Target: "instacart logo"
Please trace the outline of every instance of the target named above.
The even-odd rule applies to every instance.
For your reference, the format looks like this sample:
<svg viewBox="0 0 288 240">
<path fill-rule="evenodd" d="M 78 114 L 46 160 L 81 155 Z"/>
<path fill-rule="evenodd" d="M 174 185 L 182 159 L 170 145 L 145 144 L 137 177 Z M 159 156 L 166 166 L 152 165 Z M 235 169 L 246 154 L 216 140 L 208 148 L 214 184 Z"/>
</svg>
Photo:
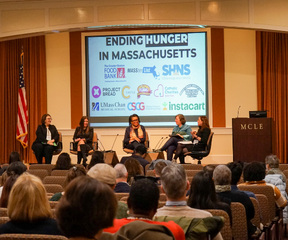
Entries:
<svg viewBox="0 0 288 240">
<path fill-rule="evenodd" d="M 178 103 L 176 104 L 169 102 L 169 110 L 205 110 L 205 104 L 204 102 L 200 103 Z M 165 104 L 167 105 L 166 102 Z M 163 105 L 164 107 L 164 104 Z"/>
</svg>

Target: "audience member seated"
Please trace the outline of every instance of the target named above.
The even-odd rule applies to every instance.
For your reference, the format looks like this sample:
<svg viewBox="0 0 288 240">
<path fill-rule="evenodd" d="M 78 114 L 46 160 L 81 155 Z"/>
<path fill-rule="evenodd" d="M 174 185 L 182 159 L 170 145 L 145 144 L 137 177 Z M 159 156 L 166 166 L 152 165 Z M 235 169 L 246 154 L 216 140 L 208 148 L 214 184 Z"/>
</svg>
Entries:
<svg viewBox="0 0 288 240">
<path fill-rule="evenodd" d="M 0 207 L 3 208 L 7 208 L 9 197 L 11 190 L 16 181 L 19 176 L 17 175 L 13 175 L 9 177 L 8 178 L 5 183 L 3 187 L 3 190 L 1 196 L 0 203 Z"/>
<path fill-rule="evenodd" d="M 98 180 L 99 181 L 108 185 L 109 185 L 112 190 L 114 190 L 116 183 L 116 173 L 115 169 L 111 166 L 107 164 L 103 163 L 99 163 L 94 166 L 88 171 L 87 175 Z M 124 218 L 128 216 L 127 212 L 128 210 L 127 204 L 126 204 L 122 202 L 118 201 L 118 207 L 116 215 L 116 218 L 119 219 Z M 136 160 L 135 161 L 139 164 Z"/>
<path fill-rule="evenodd" d="M 154 170 L 155 166 L 158 162 L 165 162 L 167 166 L 168 164 L 169 166 L 172 162 L 172 161 L 161 159 L 155 159 L 157 160 L 153 160 L 150 164 L 148 169 L 150 170 Z"/>
<path fill-rule="evenodd" d="M 124 164 L 120 163 L 119 163 L 115 165 L 114 168 L 116 171 L 116 185 L 114 189 L 114 192 L 117 193 L 129 193 L 130 191 L 130 187 L 128 183 L 127 184 L 128 173 L 126 168 Z"/>
<path fill-rule="evenodd" d="M 155 176 L 161 178 L 161 173 L 163 169 L 167 166 L 166 162 L 161 162 L 163 161 L 159 162 L 155 165 L 155 167 L 153 171 L 154 171 Z"/>
<path fill-rule="evenodd" d="M 251 222 L 251 221 L 254 217 L 255 212 L 253 204 L 248 195 L 243 192 L 238 190 L 232 191 L 231 190 L 231 172 L 229 168 L 227 166 L 223 165 L 218 165 L 215 169 L 213 173 L 213 177 L 215 185 L 216 192 L 219 197 L 224 201 L 227 199 L 231 200 L 231 202 L 238 202 L 242 204 L 245 208 L 246 212 L 247 224 L 248 235 L 250 236 L 254 234 L 257 229 Z"/>
<path fill-rule="evenodd" d="M 172 160 L 173 154 L 177 147 L 179 141 L 183 141 L 184 140 L 188 141 L 192 139 L 192 136 L 190 132 L 192 131 L 190 126 L 186 124 L 186 120 L 183 114 L 179 114 L 175 116 L 175 122 L 177 126 L 174 127 L 170 136 L 170 139 L 162 146 L 160 150 L 163 151 L 167 150 L 167 160 Z"/>
<path fill-rule="evenodd" d="M 143 145 L 139 145 L 141 146 L 136 147 L 135 152 L 131 155 L 133 156 L 123 157 L 122 158 L 120 162 L 124 164 L 125 164 L 125 163 L 129 158 L 133 158 L 137 160 L 142 166 L 144 170 L 144 175 L 145 173 L 145 166 L 150 163 L 149 161 L 145 159 L 146 153 L 147 155 L 147 150 L 145 146 Z"/>
<path fill-rule="evenodd" d="M 81 164 L 81 160 L 83 157 L 83 163 L 84 167 L 86 167 L 87 155 L 89 151 L 93 149 L 93 136 L 94 132 L 93 128 L 89 126 L 89 121 L 87 116 L 83 116 L 80 121 L 78 126 L 75 130 L 73 138 L 74 143 L 73 148 L 74 151 L 77 151 L 77 164 Z"/>
<path fill-rule="evenodd" d="M 104 155 L 103 153 L 99 151 L 94 151 L 96 152 L 93 152 L 91 159 L 91 160 L 88 166 L 87 165 L 88 170 L 94 166 L 95 165 L 99 163 L 105 163 L 104 160 Z"/>
<path fill-rule="evenodd" d="M 6 181 L 7 178 L 8 180 L 8 177 L 16 175 L 19 176 L 24 173 L 27 169 L 27 168 L 22 162 L 18 161 L 14 162 L 13 162 L 10 164 L 5 172 L 2 177 L 3 179 L 4 177 L 5 181 L 3 181 L 3 185 L 0 189 L 0 197 L 2 196 L 2 192 Z"/>
<path fill-rule="evenodd" d="M 129 185 L 131 185 L 134 179 L 134 176 L 139 175 L 144 175 L 144 171 L 142 166 L 141 165 L 137 160 L 133 158 L 129 158 L 124 164 L 128 172 L 128 176 L 127 181 Z"/>
<path fill-rule="evenodd" d="M 59 228 L 55 219 L 52 219 L 52 215 L 50 206 L 47 197 L 46 191 L 41 181 L 38 177 L 25 173 L 18 178 L 11 191 L 8 203 L 8 216 L 11 220 L 4 224 L 0 226 L 0 234 L 34 234 L 57 235 L 63 235 Z"/>
<path fill-rule="evenodd" d="M 71 163 L 71 159 L 69 154 L 64 152 L 60 154 L 56 162 L 56 164 L 55 168 L 52 169 L 52 171 L 55 170 L 68 170 L 72 167 Z"/>
<path fill-rule="evenodd" d="M 106 185 L 95 179 L 87 177 L 80 177 L 70 183 L 67 187 L 65 194 L 57 206 L 56 215 L 59 225 L 65 236 L 71 239 L 99 239 L 102 233 L 102 230 L 113 225 L 113 220 L 115 216 L 117 207 L 117 200 L 112 190 Z"/>
<path fill-rule="evenodd" d="M 66 176 L 65 183 L 65 189 L 69 183 L 74 179 L 78 177 L 85 176 L 86 176 L 86 171 L 83 165 L 78 164 L 69 169 L 69 170 Z M 59 201 L 64 194 L 66 192 L 57 192 L 59 193 L 55 193 L 51 198 L 50 201 Z"/>
<path fill-rule="evenodd" d="M 146 139 L 146 132 L 144 126 L 140 125 L 140 119 L 138 115 L 136 114 L 134 114 L 129 117 L 129 127 L 126 128 L 124 139 L 124 148 L 126 148 L 132 150 L 136 149 L 137 146 L 142 145 L 144 146 Z"/>
<path fill-rule="evenodd" d="M 267 156 L 266 155 L 265 162 L 267 171 L 267 175 L 270 174 L 280 174 L 282 176 L 283 180 L 283 181 L 286 185 L 286 177 L 283 172 L 279 169 L 279 160 L 277 156 L 272 154 Z"/>
<path fill-rule="evenodd" d="M 240 163 L 235 162 L 231 162 L 227 164 L 227 167 L 230 169 L 231 173 L 231 191 L 240 191 L 237 186 L 238 183 L 242 174 L 243 170 L 243 169 Z M 249 191 L 242 191 L 245 193 L 250 197 L 257 199 L 254 193 Z"/>
<path fill-rule="evenodd" d="M 209 164 L 207 166 L 206 164 L 203 168 L 203 172 L 206 173 L 208 173 L 211 178 L 213 177 L 213 173 L 216 167 L 215 165 Z"/>
<path fill-rule="evenodd" d="M 128 218 L 120 219 L 115 219 L 114 222 L 113 227 L 108 228 L 103 230 L 105 232 L 116 233 L 122 226 L 134 221 L 142 221 L 153 224 L 158 224 L 166 226 L 173 233 L 174 237 L 178 240 L 182 239 L 185 240 L 185 236 L 183 231 L 181 227 L 175 223 L 171 221 L 167 223 L 163 222 L 156 222 L 151 220 L 156 213 L 159 199 L 159 189 L 156 184 L 152 181 L 148 179 L 141 179 L 136 181 L 135 181 L 131 187 L 130 193 L 128 198 L 129 216 Z"/>
<path fill-rule="evenodd" d="M 9 158 L 9 162 L 8 160 L 9 165 L 13 162 L 19 161 L 20 162 L 21 162 L 21 158 L 19 153 L 16 151 L 14 151 L 10 153 Z M 3 173 L 7 170 L 8 166 L 3 166 L 0 170 L 0 175 L 1 177 Z"/>
<path fill-rule="evenodd" d="M 55 149 L 56 151 L 58 140 L 59 142 L 59 134 L 55 126 L 51 124 L 52 120 L 51 116 L 48 114 L 44 114 L 41 119 L 41 125 L 38 125 L 36 132 L 36 139 L 33 143 L 32 145 L 32 149 L 35 153 L 35 154 L 38 164 L 42 164 L 42 158 L 45 157 L 45 164 L 51 164 L 53 153 Z"/>
<path fill-rule="evenodd" d="M 163 169 L 161 175 L 161 184 L 162 182 L 161 188 L 163 192 L 165 192 L 167 199 L 166 205 L 163 207 L 158 209 L 155 216 L 169 216 L 173 217 L 174 216 L 196 218 L 204 218 L 213 216 L 209 212 L 202 210 L 197 209 L 187 206 L 186 197 L 186 192 L 189 188 L 189 181 L 187 181 L 186 173 L 184 167 L 179 164 L 173 163 Z M 222 239 L 220 232 L 214 239 Z"/>
<path fill-rule="evenodd" d="M 230 219 L 231 220 L 232 220 L 232 216 L 230 207 L 227 203 L 220 201 L 216 194 L 214 182 L 211 176 L 203 171 L 200 171 L 194 176 L 191 184 L 190 193 L 187 205 L 192 208 L 201 209 L 217 209 L 224 210 L 229 215 Z"/>
<path fill-rule="evenodd" d="M 279 207 L 284 207 L 287 205 L 287 201 L 280 191 L 275 185 L 268 183 L 266 183 L 264 179 L 265 177 L 265 170 L 264 165 L 258 162 L 253 162 L 246 165 L 243 170 L 244 183 L 240 184 L 241 185 L 267 185 L 272 187 L 274 191 L 274 196 L 276 205 Z M 267 180 L 273 175 L 269 174 Z M 280 181 L 277 182 L 280 184 Z"/>
</svg>

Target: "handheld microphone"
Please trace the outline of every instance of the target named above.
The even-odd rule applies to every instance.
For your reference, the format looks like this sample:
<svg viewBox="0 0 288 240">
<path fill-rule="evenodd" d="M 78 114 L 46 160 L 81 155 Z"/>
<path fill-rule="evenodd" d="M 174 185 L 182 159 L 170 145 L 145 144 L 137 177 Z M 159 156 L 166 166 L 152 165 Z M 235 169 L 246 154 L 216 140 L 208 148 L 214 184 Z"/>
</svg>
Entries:
<svg viewBox="0 0 288 240">
<path fill-rule="evenodd" d="M 241 107 L 240 105 L 238 108 L 237 115 L 237 119 L 239 116 L 239 111 Z"/>
<path fill-rule="evenodd" d="M 114 145 L 119 134 L 117 134 L 111 148 L 110 152 L 114 151 L 113 150 Z"/>
<path fill-rule="evenodd" d="M 161 137 L 158 142 L 155 146 L 155 148 L 151 150 L 153 150 L 153 151 L 157 150 L 157 148 L 160 142 L 164 137 Z"/>
<path fill-rule="evenodd" d="M 102 143 L 98 137 L 97 139 L 101 145 L 103 149 L 103 150 L 100 148 L 100 152 L 101 151 L 105 151 L 105 149 Z M 100 145 L 99 144 L 99 146 L 100 146 Z"/>
</svg>

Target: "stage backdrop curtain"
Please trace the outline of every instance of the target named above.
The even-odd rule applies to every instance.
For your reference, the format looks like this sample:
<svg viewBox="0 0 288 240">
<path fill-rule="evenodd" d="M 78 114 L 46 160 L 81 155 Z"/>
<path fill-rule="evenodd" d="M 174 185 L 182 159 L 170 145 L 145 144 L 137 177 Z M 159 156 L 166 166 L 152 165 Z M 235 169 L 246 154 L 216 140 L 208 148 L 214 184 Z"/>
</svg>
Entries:
<svg viewBox="0 0 288 240">
<path fill-rule="evenodd" d="M 257 79 L 258 105 L 258 110 L 268 110 L 268 117 L 272 117 L 275 123 L 274 130 L 274 140 L 273 153 L 277 155 L 281 163 L 287 163 L 287 150 L 288 136 L 287 132 L 288 114 L 287 104 L 288 100 L 287 94 L 288 90 L 288 34 L 269 32 L 259 32 L 256 33 Z"/>
<path fill-rule="evenodd" d="M 9 154 L 13 151 L 17 151 L 21 154 L 21 158 L 27 162 L 37 162 L 35 157 L 31 149 L 32 144 L 36 137 L 35 133 L 37 127 L 40 123 L 41 117 L 47 110 L 47 97 L 46 74 L 45 36 L 41 36 L 37 37 L 33 37 L 0 42 L 0 106 L 0 163 L 8 163 Z M 20 56 L 22 47 L 24 52 L 24 79 L 26 91 L 26 96 L 28 108 L 28 146 L 25 150 L 20 143 L 16 139 L 18 99 L 19 77 Z"/>
</svg>

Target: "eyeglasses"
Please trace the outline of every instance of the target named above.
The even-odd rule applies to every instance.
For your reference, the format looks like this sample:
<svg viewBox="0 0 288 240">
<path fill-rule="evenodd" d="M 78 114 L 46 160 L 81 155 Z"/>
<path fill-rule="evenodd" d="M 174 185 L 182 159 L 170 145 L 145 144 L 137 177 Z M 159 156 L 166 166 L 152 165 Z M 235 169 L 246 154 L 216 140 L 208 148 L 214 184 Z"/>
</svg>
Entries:
<svg viewBox="0 0 288 240">
<path fill-rule="evenodd" d="M 52 118 L 47 118 L 47 120 L 51 120 L 52 122 Z"/>
<path fill-rule="evenodd" d="M 132 120 L 132 122 L 136 122 L 140 120 L 137 119 L 136 120 Z"/>
</svg>

